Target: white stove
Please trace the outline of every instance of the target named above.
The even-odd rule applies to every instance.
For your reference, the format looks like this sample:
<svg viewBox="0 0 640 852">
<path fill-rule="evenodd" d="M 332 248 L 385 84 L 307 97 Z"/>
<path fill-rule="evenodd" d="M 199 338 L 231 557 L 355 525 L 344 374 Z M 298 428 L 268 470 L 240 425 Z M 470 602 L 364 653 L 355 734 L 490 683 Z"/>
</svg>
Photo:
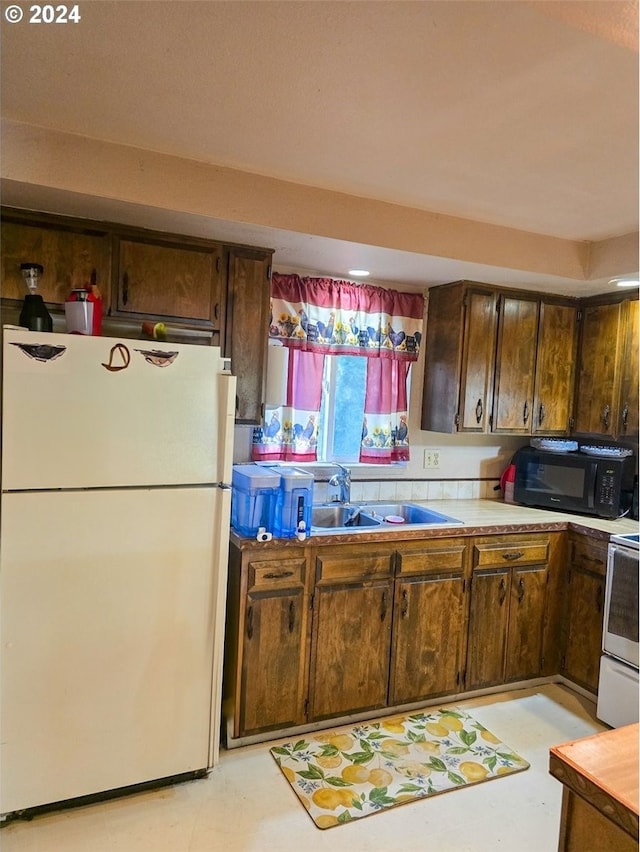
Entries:
<svg viewBox="0 0 640 852">
<path fill-rule="evenodd" d="M 619 727 L 639 721 L 639 575 L 640 536 L 637 532 L 612 536 L 608 548 L 603 637 L 598 693 L 597 717 L 613 727 Z"/>
</svg>

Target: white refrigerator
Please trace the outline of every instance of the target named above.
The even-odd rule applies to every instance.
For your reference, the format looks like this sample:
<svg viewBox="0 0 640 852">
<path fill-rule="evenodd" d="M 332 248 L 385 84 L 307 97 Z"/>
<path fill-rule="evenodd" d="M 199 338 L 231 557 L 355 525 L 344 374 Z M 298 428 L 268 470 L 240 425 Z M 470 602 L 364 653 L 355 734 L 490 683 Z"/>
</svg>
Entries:
<svg viewBox="0 0 640 852">
<path fill-rule="evenodd" d="M 4 815 L 43 805 L 162 779 L 202 773 L 214 765 L 218 757 L 235 391 L 235 380 L 216 347 L 6 330 L 3 335 L 2 404 L 2 495 L 0 509 L 0 813 Z"/>
</svg>

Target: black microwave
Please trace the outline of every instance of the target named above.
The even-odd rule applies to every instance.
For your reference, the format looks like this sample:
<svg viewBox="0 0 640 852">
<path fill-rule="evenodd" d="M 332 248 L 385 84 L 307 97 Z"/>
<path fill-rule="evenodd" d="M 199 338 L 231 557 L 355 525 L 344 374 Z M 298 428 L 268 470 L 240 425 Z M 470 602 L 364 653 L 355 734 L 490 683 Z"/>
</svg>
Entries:
<svg viewBox="0 0 640 852">
<path fill-rule="evenodd" d="M 581 452 L 570 452 L 562 453 L 525 447 L 517 452 L 514 458 L 515 470 L 514 496 L 515 502 L 530 506 L 599 516 L 605 518 L 617 518 L 629 507 L 635 471 L 635 456 L 620 457 L 596 456 Z"/>
</svg>

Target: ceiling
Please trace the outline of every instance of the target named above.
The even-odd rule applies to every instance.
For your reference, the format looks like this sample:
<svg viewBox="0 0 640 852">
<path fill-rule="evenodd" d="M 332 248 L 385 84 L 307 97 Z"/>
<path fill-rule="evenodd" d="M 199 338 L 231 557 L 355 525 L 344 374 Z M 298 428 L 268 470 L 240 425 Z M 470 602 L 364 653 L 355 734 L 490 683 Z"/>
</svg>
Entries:
<svg viewBox="0 0 640 852">
<path fill-rule="evenodd" d="M 395 238 L 371 241 L 337 233 L 322 223 L 283 227 L 244 215 L 198 215 L 170 208 L 86 196 L 54 186 L 34 186 L 3 172 L 2 202 L 198 234 L 214 231 L 220 238 L 275 247 L 274 266 L 344 276 L 353 263 L 370 268 L 375 280 L 416 286 L 464 278 L 527 286 L 543 283 L 547 289 L 574 295 L 604 292 L 610 274 L 637 272 L 637 257 L 586 270 L 582 276 L 519 267 L 508 260 L 479 263 L 464 251 L 464 228 L 493 226 L 506 244 L 516 232 L 559 240 L 593 257 L 613 239 L 638 232 L 638 3 L 624 0 L 516 0 L 320 1 L 128 0 L 80 2 L 80 22 L 54 25 L 2 22 L 2 119 L 248 173 L 358 201 L 393 205 L 409 221 L 443 222 L 461 238 L 439 254 Z"/>
</svg>

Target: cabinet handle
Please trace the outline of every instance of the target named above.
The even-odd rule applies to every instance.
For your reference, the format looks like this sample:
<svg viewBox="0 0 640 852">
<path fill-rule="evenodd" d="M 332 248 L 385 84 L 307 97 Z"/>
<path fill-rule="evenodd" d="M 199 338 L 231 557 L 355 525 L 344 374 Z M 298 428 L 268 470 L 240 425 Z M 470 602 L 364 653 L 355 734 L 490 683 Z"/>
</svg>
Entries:
<svg viewBox="0 0 640 852">
<path fill-rule="evenodd" d="M 523 410 L 523 423 L 526 424 L 528 420 L 529 416 L 529 410 L 528 401 L 525 400 Z"/>
<path fill-rule="evenodd" d="M 628 422 L 628 413 L 629 411 L 628 404 L 625 404 L 625 405 L 622 412 L 622 426 L 624 431 L 626 431 Z"/>
<path fill-rule="evenodd" d="M 385 590 L 382 594 L 381 608 L 380 619 L 382 622 L 385 620 L 387 611 L 387 591 Z"/>
<path fill-rule="evenodd" d="M 250 606 L 247 611 L 247 636 L 250 641 L 253 636 L 253 608 L 254 607 Z"/>
<path fill-rule="evenodd" d="M 522 603 L 525 593 L 525 586 L 523 578 L 520 578 L 518 584 L 518 603 Z"/>
<path fill-rule="evenodd" d="M 606 429 L 609 425 L 610 410 L 610 406 L 609 405 L 605 405 L 602 416 L 602 421 Z"/>
<path fill-rule="evenodd" d="M 503 559 L 510 561 L 516 560 L 521 558 L 524 554 L 520 551 L 509 551 L 502 554 Z"/>
<path fill-rule="evenodd" d="M 483 407 L 482 400 L 483 399 L 479 398 L 475 410 L 476 419 L 477 425 L 481 423 L 483 412 Z"/>
<path fill-rule="evenodd" d="M 288 623 L 289 633 L 293 633 L 295 625 L 295 604 L 292 600 L 289 605 L 289 619 Z"/>
<path fill-rule="evenodd" d="M 294 572 L 291 570 L 284 570 L 286 571 L 274 572 L 266 573 L 263 575 L 265 579 L 280 579 L 292 576 Z"/>
<path fill-rule="evenodd" d="M 128 273 L 125 271 L 123 275 L 122 288 L 122 293 L 123 305 L 126 305 L 128 301 L 129 281 Z"/>
<path fill-rule="evenodd" d="M 214 307 L 214 317 L 215 319 L 219 319 L 219 303 L 216 303 Z"/>
<path fill-rule="evenodd" d="M 506 583 L 504 578 L 502 578 L 500 584 L 499 599 L 499 603 L 502 607 L 506 597 Z"/>
<path fill-rule="evenodd" d="M 401 615 L 402 618 L 406 618 L 408 615 L 408 598 L 407 591 L 403 590 L 402 594 Z"/>
<path fill-rule="evenodd" d="M 545 410 L 544 406 L 541 402 L 539 408 L 539 425 L 542 425 L 545 417 Z"/>
</svg>

